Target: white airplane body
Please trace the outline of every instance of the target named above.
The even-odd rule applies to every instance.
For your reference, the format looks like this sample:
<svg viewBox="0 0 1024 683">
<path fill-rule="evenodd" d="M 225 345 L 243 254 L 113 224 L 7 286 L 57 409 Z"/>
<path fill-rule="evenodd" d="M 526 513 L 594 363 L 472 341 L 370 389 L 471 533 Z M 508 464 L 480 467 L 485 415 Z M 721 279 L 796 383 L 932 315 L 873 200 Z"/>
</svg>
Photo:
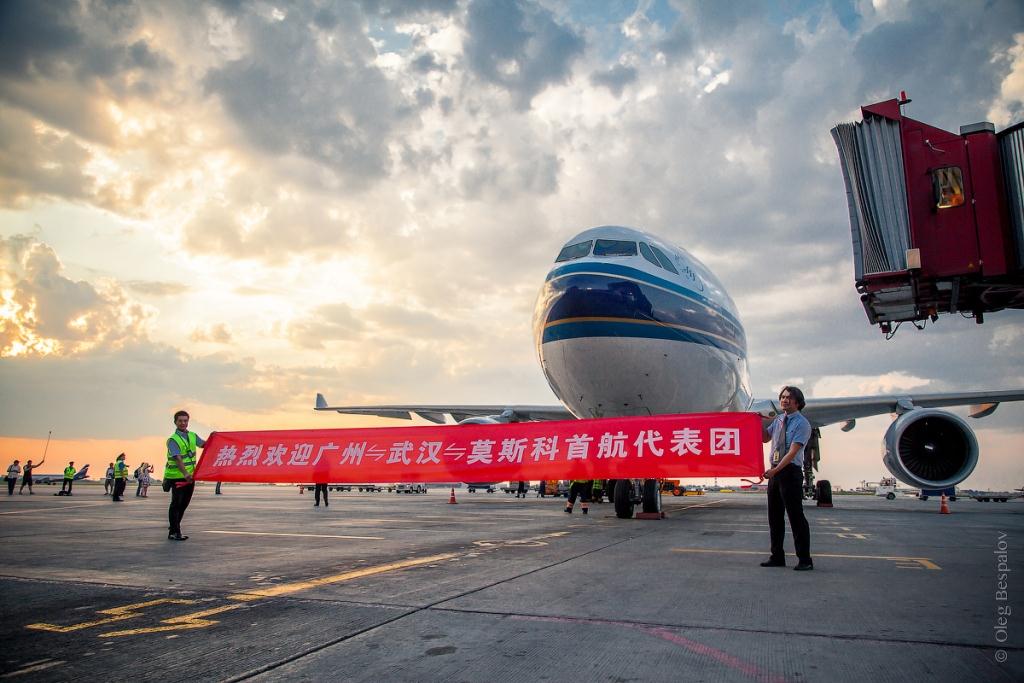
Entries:
<svg viewBox="0 0 1024 683">
<path fill-rule="evenodd" d="M 563 406 L 499 405 L 420 405 L 332 406 L 318 393 L 315 409 L 409 419 L 413 413 L 438 424 L 447 414 L 460 423 L 630 416 L 747 410 L 773 416 L 779 409 L 774 399 L 756 400 L 752 397 L 747 364 L 746 335 L 736 306 L 714 274 L 691 254 L 648 233 L 620 226 L 601 226 L 584 231 L 565 243 L 548 273 L 535 306 L 533 324 L 536 352 L 546 379 Z M 971 427 L 959 416 L 935 408 L 971 404 L 971 417 L 989 416 L 999 402 L 1024 400 L 1024 390 L 933 394 L 910 394 L 830 399 L 808 399 L 803 412 L 814 428 L 843 421 L 844 432 L 852 429 L 857 418 L 890 413 L 899 415 L 883 438 L 883 463 L 897 479 L 916 488 L 938 489 L 957 484 L 972 473 L 980 453 Z"/>
<path fill-rule="evenodd" d="M 63 473 L 55 474 L 32 474 L 33 484 L 55 484 L 63 482 L 64 478 Z M 80 481 L 88 478 L 88 472 L 89 466 L 87 463 L 82 469 L 77 471 L 73 478 L 73 481 Z"/>
</svg>

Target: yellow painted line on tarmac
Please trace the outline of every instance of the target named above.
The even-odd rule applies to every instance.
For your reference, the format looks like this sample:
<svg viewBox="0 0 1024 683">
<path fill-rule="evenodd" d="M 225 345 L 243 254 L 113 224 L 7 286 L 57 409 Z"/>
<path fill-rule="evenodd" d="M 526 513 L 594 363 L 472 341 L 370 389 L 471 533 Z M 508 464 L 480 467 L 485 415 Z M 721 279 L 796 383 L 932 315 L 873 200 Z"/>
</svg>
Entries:
<svg viewBox="0 0 1024 683">
<path fill-rule="evenodd" d="M 228 599 L 245 602 L 284 595 L 322 586 L 343 582 L 364 577 L 447 560 L 459 556 L 455 552 L 390 563 L 346 572 L 310 580 L 278 585 L 263 589 L 245 591 L 228 595 Z"/>
<path fill-rule="evenodd" d="M 206 627 L 218 623 L 216 620 L 204 619 L 206 617 L 244 607 L 242 604 L 230 604 L 199 611 L 189 614 L 160 621 L 163 626 L 146 627 L 110 632 L 99 634 L 99 637 L 118 637 L 183 630 Z"/>
<path fill-rule="evenodd" d="M 694 508 L 706 507 L 720 503 L 726 502 L 725 498 L 701 503 L 689 505 L 683 505 L 679 504 L 671 505 L 664 505 L 663 508 L 666 511 L 671 511 L 684 510 Z"/>
<path fill-rule="evenodd" d="M 109 505 L 109 501 L 105 502 L 100 502 L 83 504 L 69 505 L 61 507 L 45 508 L 39 508 L 27 510 L 4 512 L 0 512 L 0 515 L 6 515 L 29 514 L 39 512 L 56 511 L 67 510 L 77 508 L 91 507 Z"/>
<path fill-rule="evenodd" d="M 933 570 L 940 570 L 942 569 L 929 558 L 895 556 L 882 556 L 814 553 L 815 558 L 821 557 L 845 559 L 862 559 L 892 561 L 898 563 L 896 567 L 903 568 L 899 563 L 911 565 L 915 568 L 922 568 Z M 672 548 L 671 552 L 690 553 L 727 554 L 760 555 L 764 555 L 764 551 L 748 551 L 699 548 Z"/>
<path fill-rule="evenodd" d="M 200 533 L 231 535 L 260 536 L 285 537 L 329 538 L 355 540 L 385 540 L 385 537 L 367 536 L 343 535 L 310 534 L 296 533 L 266 532 L 255 532 L 224 530 L 200 530 Z"/>
<path fill-rule="evenodd" d="M 66 633 L 125 620 L 140 616 L 140 611 L 146 608 L 162 604 L 194 604 L 196 600 L 170 598 L 163 598 L 139 603 L 135 603 L 105 610 L 98 610 L 98 614 L 112 615 L 106 618 L 63 626 L 47 623 L 37 623 L 26 625 L 27 629 L 61 633 Z"/>
</svg>

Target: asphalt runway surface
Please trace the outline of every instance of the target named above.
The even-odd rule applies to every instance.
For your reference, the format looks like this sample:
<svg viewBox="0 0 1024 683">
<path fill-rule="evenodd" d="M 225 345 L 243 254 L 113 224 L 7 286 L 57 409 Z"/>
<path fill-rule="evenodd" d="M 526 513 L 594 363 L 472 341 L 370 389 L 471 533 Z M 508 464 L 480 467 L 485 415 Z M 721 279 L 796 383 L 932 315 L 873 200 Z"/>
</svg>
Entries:
<svg viewBox="0 0 1024 683">
<path fill-rule="evenodd" d="M 834 509 L 808 507 L 815 571 L 759 568 L 769 553 L 764 495 L 736 493 L 665 499 L 665 520 L 616 520 L 610 504 L 592 505 L 590 515 L 563 513 L 564 500 L 457 491 L 458 505 L 448 505 L 448 490 L 418 495 L 331 492 L 330 507 L 314 509 L 311 491 L 299 496 L 296 487 L 225 485 L 223 496 L 214 496 L 212 484 L 199 486 L 183 523 L 186 543 L 166 540 L 168 495 L 153 486 L 149 498 L 112 503 L 96 483 L 83 483 L 72 497 L 54 497 L 54 487 L 36 486 L 36 496 L 0 496 L 0 588 L 2 595 L 0 681 L 116 680 L 205 681 L 249 680 L 458 681 L 915 681 L 1022 681 L 1024 671 L 1024 502 L 984 503 L 963 499 L 951 504 L 952 515 L 938 515 L 939 502 L 836 495 Z"/>
</svg>

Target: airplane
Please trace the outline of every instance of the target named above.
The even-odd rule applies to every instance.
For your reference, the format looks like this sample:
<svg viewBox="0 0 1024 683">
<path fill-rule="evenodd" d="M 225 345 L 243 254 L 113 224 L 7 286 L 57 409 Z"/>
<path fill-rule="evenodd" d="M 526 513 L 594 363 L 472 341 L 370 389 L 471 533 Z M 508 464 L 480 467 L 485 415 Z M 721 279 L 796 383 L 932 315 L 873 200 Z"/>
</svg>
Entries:
<svg viewBox="0 0 1024 683">
<path fill-rule="evenodd" d="M 540 291 L 532 317 L 535 348 L 543 373 L 561 406 L 514 405 L 414 405 L 330 406 L 322 394 L 317 394 L 314 410 L 404 419 L 414 415 L 441 425 L 448 414 L 459 424 L 732 411 L 752 411 L 771 418 L 781 410 L 774 399 L 755 399 L 750 389 L 745 332 L 737 307 L 718 278 L 688 251 L 635 228 L 608 225 L 590 228 L 569 239 L 558 253 Z M 810 489 L 811 465 L 818 455 L 817 429 L 838 422 L 844 432 L 853 429 L 857 419 L 889 413 L 897 416 L 885 433 L 883 463 L 896 478 L 914 488 L 941 489 L 966 480 L 978 463 L 979 449 L 973 430 L 963 418 L 937 408 L 969 404 L 972 419 L 990 416 L 1000 402 L 1024 400 L 1023 390 L 940 393 L 911 393 L 845 398 L 809 398 L 802 413 L 814 428 L 805 469 L 805 489 Z M 636 502 L 647 512 L 657 511 L 657 481 L 652 480 L 616 480 L 613 495 L 617 517 L 632 518 Z"/>
<path fill-rule="evenodd" d="M 58 484 L 63 482 L 64 478 L 63 472 L 59 474 L 33 474 L 33 484 Z M 87 464 L 73 476 L 73 481 L 80 481 L 88 478 L 88 474 L 89 465 Z"/>
</svg>

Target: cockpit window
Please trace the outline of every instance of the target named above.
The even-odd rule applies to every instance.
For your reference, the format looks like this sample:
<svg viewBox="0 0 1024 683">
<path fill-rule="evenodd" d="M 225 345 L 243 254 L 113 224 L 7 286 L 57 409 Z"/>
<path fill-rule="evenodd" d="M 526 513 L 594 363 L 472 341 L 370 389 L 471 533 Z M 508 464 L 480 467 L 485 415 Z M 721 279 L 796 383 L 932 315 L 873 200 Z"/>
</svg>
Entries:
<svg viewBox="0 0 1024 683">
<path fill-rule="evenodd" d="M 633 256 L 637 254 L 637 243 L 632 241 L 627 241 L 603 239 L 597 239 L 594 251 L 594 256 Z"/>
<path fill-rule="evenodd" d="M 639 245 L 639 249 L 642 256 L 648 261 L 657 267 L 662 267 L 651 249 L 646 243 L 640 242 Z"/>
<path fill-rule="evenodd" d="M 562 262 L 587 256 L 590 252 L 593 241 L 589 240 L 564 247 L 557 256 L 556 262 Z"/>
<path fill-rule="evenodd" d="M 654 253 L 660 262 L 661 266 L 673 273 L 678 274 L 678 271 L 663 251 L 653 245 L 651 248 Z"/>
</svg>

